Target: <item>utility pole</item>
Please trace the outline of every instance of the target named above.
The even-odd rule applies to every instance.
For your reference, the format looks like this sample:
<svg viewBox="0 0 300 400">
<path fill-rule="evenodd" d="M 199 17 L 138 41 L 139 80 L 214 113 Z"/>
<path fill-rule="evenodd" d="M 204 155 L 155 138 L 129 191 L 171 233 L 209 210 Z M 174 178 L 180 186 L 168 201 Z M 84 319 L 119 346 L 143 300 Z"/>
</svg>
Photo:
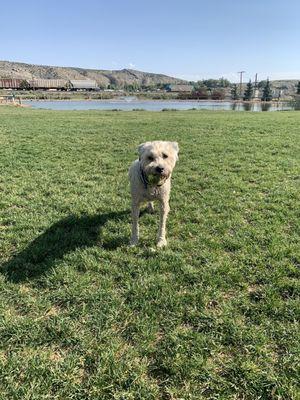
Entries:
<svg viewBox="0 0 300 400">
<path fill-rule="evenodd" d="M 257 85 L 258 81 L 257 78 L 258 74 L 256 72 L 255 76 L 254 87 L 254 98 L 255 100 L 258 96 L 258 83 Z"/>
<path fill-rule="evenodd" d="M 243 74 L 247 71 L 239 71 L 238 74 L 240 74 L 240 88 L 239 92 L 241 98 L 242 96 L 242 78 Z"/>
</svg>

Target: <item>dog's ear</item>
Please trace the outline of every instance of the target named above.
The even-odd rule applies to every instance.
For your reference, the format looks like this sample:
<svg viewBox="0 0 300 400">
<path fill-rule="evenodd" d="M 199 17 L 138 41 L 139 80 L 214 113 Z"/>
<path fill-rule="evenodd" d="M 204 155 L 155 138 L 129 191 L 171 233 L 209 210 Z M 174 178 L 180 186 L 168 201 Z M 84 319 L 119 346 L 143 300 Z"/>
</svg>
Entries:
<svg viewBox="0 0 300 400">
<path fill-rule="evenodd" d="M 176 153 L 176 158 L 178 161 L 179 147 L 179 146 L 177 142 L 170 142 L 171 146 L 172 146 Z"/>
<path fill-rule="evenodd" d="M 146 147 L 149 142 L 147 142 L 140 144 L 138 147 L 138 151 L 139 159 L 140 159 L 142 154 L 144 151 Z"/>
<path fill-rule="evenodd" d="M 138 150 L 138 154 L 140 157 L 144 149 L 145 143 L 143 143 L 139 145 L 137 149 Z"/>
</svg>

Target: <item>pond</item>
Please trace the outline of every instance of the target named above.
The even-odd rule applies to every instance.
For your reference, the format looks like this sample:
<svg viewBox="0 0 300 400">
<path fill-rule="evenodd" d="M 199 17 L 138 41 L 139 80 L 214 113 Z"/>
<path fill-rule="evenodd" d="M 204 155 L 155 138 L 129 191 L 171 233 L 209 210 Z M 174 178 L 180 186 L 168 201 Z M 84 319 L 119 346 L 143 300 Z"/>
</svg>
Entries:
<svg viewBox="0 0 300 400">
<path fill-rule="evenodd" d="M 252 111 L 256 112 L 265 111 L 275 111 L 292 110 L 296 108 L 288 102 L 258 103 L 241 103 L 226 101 L 211 101 L 157 100 L 139 100 L 131 97 L 127 98 L 112 100 L 80 100 L 76 101 L 70 100 L 26 100 L 21 103 L 31 106 L 32 108 L 58 110 L 116 110 L 129 111 L 136 110 L 159 111 L 168 109 L 185 110 L 191 109 L 204 110 L 222 110 L 245 111 Z"/>
</svg>

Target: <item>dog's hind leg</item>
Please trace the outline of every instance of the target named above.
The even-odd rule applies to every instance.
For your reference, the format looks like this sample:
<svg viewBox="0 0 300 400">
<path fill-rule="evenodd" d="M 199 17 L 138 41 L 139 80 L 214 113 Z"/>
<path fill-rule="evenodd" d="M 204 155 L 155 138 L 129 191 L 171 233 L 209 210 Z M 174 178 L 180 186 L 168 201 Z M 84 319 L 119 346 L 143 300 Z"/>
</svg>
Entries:
<svg viewBox="0 0 300 400">
<path fill-rule="evenodd" d="M 132 203 L 132 209 L 131 213 L 132 217 L 132 226 L 131 239 L 130 244 L 133 246 L 137 244 L 139 239 L 139 225 L 138 221 L 139 217 L 139 203 Z"/>
</svg>

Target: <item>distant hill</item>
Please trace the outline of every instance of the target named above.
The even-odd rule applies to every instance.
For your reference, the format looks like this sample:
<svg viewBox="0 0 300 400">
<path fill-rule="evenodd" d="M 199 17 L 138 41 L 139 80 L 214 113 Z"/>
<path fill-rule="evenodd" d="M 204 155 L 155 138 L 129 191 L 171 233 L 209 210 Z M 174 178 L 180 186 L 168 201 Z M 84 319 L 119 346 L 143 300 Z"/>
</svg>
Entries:
<svg viewBox="0 0 300 400">
<path fill-rule="evenodd" d="M 110 85 L 113 85 L 118 88 L 122 88 L 127 85 L 143 85 L 148 86 L 160 84 L 180 84 L 187 83 L 186 81 L 165 75 L 138 71 L 130 69 L 114 70 L 102 70 L 88 69 L 73 67 L 65 67 L 38 65 L 6 61 L 0 61 L 0 78 L 12 78 L 35 79 L 92 79 L 96 81 L 100 87 L 106 88 Z"/>
<path fill-rule="evenodd" d="M 299 80 L 295 80 L 289 79 L 291 80 L 277 80 L 271 81 L 272 88 L 277 90 L 281 90 L 284 93 L 289 95 L 293 95 L 295 94 L 297 85 L 300 79 Z"/>
</svg>

